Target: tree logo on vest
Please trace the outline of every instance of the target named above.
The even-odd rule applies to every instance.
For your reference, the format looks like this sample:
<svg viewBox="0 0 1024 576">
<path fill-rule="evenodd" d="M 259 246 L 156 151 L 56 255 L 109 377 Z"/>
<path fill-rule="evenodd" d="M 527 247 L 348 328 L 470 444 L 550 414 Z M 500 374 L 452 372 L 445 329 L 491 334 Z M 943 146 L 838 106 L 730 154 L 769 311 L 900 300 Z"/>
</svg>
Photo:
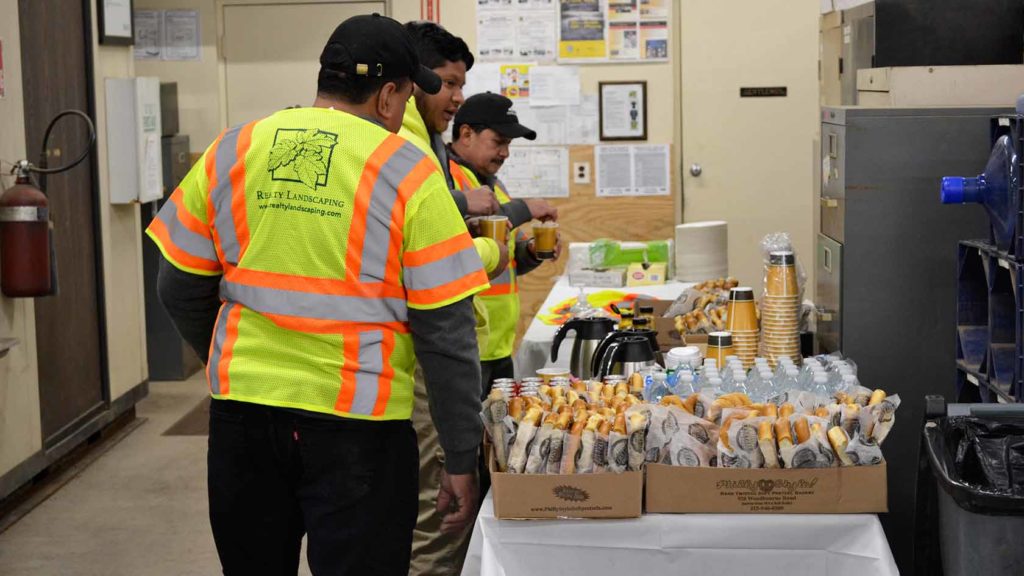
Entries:
<svg viewBox="0 0 1024 576">
<path fill-rule="evenodd" d="M 269 154 L 268 167 L 272 180 L 298 182 L 315 191 L 319 187 L 326 186 L 333 150 L 337 143 L 339 135 L 315 129 L 289 129 L 283 128 L 276 131 L 274 142 Z"/>
</svg>

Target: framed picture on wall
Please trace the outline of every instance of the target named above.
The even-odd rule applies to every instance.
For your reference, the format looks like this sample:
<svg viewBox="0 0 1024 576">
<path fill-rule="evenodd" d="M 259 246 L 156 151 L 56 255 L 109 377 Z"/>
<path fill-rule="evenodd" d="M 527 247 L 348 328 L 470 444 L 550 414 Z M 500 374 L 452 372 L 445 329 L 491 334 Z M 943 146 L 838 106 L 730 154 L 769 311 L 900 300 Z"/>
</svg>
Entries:
<svg viewBox="0 0 1024 576">
<path fill-rule="evenodd" d="M 601 141 L 632 140 L 647 140 L 647 109 L 646 81 L 631 81 L 627 82 L 599 82 L 599 136 Z"/>
<path fill-rule="evenodd" d="M 99 43 L 105 45 L 117 45 L 128 46 L 134 44 L 133 5 L 133 0 L 97 0 Z"/>
</svg>

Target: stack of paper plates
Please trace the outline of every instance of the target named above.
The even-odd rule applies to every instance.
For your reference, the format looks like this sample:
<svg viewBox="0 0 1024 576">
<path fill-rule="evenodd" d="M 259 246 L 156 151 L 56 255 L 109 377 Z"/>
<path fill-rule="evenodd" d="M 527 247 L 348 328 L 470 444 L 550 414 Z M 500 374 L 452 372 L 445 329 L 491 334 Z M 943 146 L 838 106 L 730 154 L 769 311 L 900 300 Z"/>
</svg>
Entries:
<svg viewBox="0 0 1024 576">
<path fill-rule="evenodd" d="M 683 224 L 676 227 L 675 248 L 675 278 L 680 281 L 689 282 L 696 282 L 728 276 L 728 238 L 727 223 L 723 221 L 706 221 Z"/>
</svg>

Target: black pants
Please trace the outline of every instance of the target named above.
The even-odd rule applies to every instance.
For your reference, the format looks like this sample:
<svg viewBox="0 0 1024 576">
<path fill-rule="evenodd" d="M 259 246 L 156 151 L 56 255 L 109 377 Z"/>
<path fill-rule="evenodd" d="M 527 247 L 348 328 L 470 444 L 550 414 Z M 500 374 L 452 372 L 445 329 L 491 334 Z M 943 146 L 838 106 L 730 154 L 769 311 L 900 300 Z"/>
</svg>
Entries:
<svg viewBox="0 0 1024 576">
<path fill-rule="evenodd" d="M 361 575 L 408 575 L 411 541 L 417 513 L 418 463 L 416 436 L 409 421 L 376 422 L 312 417 L 288 410 L 235 401 L 213 400 L 211 405 L 208 462 L 208 485 L 211 527 L 225 575 L 293 575 L 297 574 L 302 536 L 308 535 L 307 560 L 315 576 Z"/>
<path fill-rule="evenodd" d="M 514 366 L 512 357 L 507 357 L 494 360 L 481 361 L 482 377 L 482 399 L 486 399 L 491 390 L 493 381 L 497 379 L 508 378 L 514 378 Z"/>
</svg>

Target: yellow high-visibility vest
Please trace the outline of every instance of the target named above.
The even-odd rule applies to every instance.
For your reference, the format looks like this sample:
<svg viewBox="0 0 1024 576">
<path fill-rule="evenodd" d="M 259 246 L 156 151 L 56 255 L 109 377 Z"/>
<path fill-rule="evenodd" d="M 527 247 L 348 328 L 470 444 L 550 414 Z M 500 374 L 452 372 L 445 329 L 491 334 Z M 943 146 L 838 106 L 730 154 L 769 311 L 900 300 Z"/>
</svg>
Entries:
<svg viewBox="0 0 1024 576">
<path fill-rule="evenodd" d="M 481 350 L 481 360 L 485 361 L 506 358 L 512 356 L 515 338 L 515 332 L 520 312 L 520 305 L 515 258 L 515 245 L 517 240 L 525 240 L 525 235 L 519 227 L 509 234 L 509 265 L 500 276 L 492 280 L 490 288 L 476 295 L 476 300 L 483 302 L 488 314 L 488 342 L 486 348 Z M 480 187 L 480 181 L 470 168 L 450 160 L 451 173 L 458 189 L 467 190 Z M 496 181 L 493 190 L 500 204 L 507 204 L 511 199 L 500 182 Z"/>
<path fill-rule="evenodd" d="M 321 108 L 290 109 L 222 133 L 171 196 L 147 231 L 169 262 L 188 273 L 222 276 L 220 309 L 211 347 L 207 375 L 213 397 L 375 420 L 411 418 L 414 358 L 407 309 L 435 309 L 458 301 L 489 287 L 479 257 L 435 161 L 402 138 L 373 123 L 344 112 Z"/>
</svg>

